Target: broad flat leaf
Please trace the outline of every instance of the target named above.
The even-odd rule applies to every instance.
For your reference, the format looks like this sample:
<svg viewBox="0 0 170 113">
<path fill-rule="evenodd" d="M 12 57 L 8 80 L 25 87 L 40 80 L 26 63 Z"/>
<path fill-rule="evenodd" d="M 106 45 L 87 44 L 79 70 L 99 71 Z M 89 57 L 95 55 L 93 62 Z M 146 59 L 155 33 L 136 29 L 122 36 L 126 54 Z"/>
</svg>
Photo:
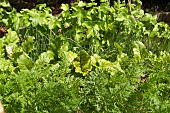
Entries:
<svg viewBox="0 0 170 113">
<path fill-rule="evenodd" d="M 65 52 L 69 51 L 68 50 L 69 43 L 64 43 L 66 44 L 63 44 L 60 48 L 58 52 L 58 57 L 61 58 L 64 56 L 65 56 Z"/>
<path fill-rule="evenodd" d="M 77 54 L 72 52 L 73 51 L 69 51 L 65 54 L 67 54 L 68 59 L 70 62 L 71 64 L 73 61 L 77 56 Z"/>
<path fill-rule="evenodd" d="M 85 15 L 84 15 L 82 10 L 78 10 L 77 13 L 77 21 L 78 25 L 80 25 L 81 27 L 83 19 Z"/>
<path fill-rule="evenodd" d="M 104 59 L 100 59 L 99 61 L 98 59 L 99 67 L 100 68 L 109 70 L 107 71 L 110 72 L 113 76 L 116 72 L 120 72 L 124 73 L 124 72 L 121 68 L 120 63 L 118 61 L 114 62 L 111 62 Z"/>
<path fill-rule="evenodd" d="M 18 65 L 20 70 L 22 71 L 26 70 L 24 71 L 29 70 L 34 66 L 34 64 L 32 60 L 31 60 L 29 56 L 25 53 L 22 54 L 22 56 L 21 54 L 17 60 Z"/>
<path fill-rule="evenodd" d="M 140 52 L 139 48 L 133 48 L 134 56 L 135 59 L 140 60 L 141 58 Z"/>
<path fill-rule="evenodd" d="M 95 54 L 92 56 L 91 57 L 91 61 L 93 66 L 95 66 L 95 67 L 100 69 L 104 69 L 109 70 L 107 71 L 113 75 L 117 72 L 121 72 L 124 73 L 124 72 L 121 68 L 119 61 L 113 62 L 107 61 L 109 60 L 101 59 L 101 57 L 99 55 Z"/>
<path fill-rule="evenodd" d="M 83 76 L 87 75 L 89 72 L 89 70 L 90 72 L 92 68 L 91 59 L 89 55 L 88 55 L 86 51 L 83 50 L 79 52 L 77 57 L 74 59 L 73 64 L 75 68 L 75 72 L 83 74 Z"/>
<path fill-rule="evenodd" d="M 40 58 L 36 61 L 36 65 L 37 64 L 43 63 L 41 64 L 46 63 L 50 63 L 50 61 L 54 59 L 54 55 L 55 55 L 52 51 L 48 50 L 49 51 L 43 53 L 38 57 Z"/>
<path fill-rule="evenodd" d="M 148 56 L 148 50 L 147 50 L 145 45 L 140 41 L 136 41 L 134 42 L 135 46 L 133 50 L 134 52 L 134 56 L 135 54 L 137 58 L 140 58 L 138 60 L 142 58 L 144 58 Z"/>
<path fill-rule="evenodd" d="M 141 59 L 141 55 L 140 50 L 141 49 L 145 47 L 142 42 L 141 44 L 139 41 L 135 41 L 134 44 L 135 47 L 133 49 L 134 54 L 134 58 L 137 60 L 140 60 Z"/>
<path fill-rule="evenodd" d="M 6 19 L 2 19 L 2 22 L 6 25 L 10 24 L 8 23 L 9 19 L 10 18 Z"/>
<path fill-rule="evenodd" d="M 121 68 L 121 66 L 119 62 L 117 61 L 113 63 L 113 68 L 117 69 L 117 71 L 124 73 L 124 72 Z"/>
<path fill-rule="evenodd" d="M 61 28 L 61 24 L 62 25 L 60 21 L 55 21 L 56 26 L 59 26 L 57 27 Z"/>
<path fill-rule="evenodd" d="M 80 52 L 78 55 L 80 58 L 80 62 L 82 71 L 92 69 L 88 66 L 91 66 L 91 62 L 90 57 L 87 53 L 87 52 L 83 50 L 81 51 Z"/>
<path fill-rule="evenodd" d="M 101 59 L 99 55 L 95 54 L 92 56 L 91 57 L 91 61 L 93 66 L 97 67 L 97 65 L 96 65 L 99 60 Z"/>
<path fill-rule="evenodd" d="M 12 29 L 8 29 L 8 33 L 5 39 L 5 41 L 7 44 L 7 45 L 11 43 L 15 43 L 19 42 L 19 39 L 16 32 L 11 30 Z"/>
</svg>

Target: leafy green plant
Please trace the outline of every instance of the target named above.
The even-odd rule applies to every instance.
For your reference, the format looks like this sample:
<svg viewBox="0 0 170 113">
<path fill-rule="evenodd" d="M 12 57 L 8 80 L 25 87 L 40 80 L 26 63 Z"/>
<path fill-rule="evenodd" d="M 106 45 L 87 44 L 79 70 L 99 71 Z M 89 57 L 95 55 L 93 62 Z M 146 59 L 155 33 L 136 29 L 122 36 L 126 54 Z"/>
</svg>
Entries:
<svg viewBox="0 0 170 113">
<path fill-rule="evenodd" d="M 80 1 L 70 5 L 66 4 L 62 4 L 61 9 L 63 10 L 59 16 L 52 16 L 51 11 L 45 4 L 38 5 L 34 10 L 23 9 L 18 13 L 14 8 L 10 13 L 3 9 L 4 14 L 0 16 L 2 24 L 6 25 L 9 33 L 0 39 L 0 95 L 4 104 L 6 111 L 15 113 L 36 112 L 36 113 L 43 112 L 49 113 L 54 112 L 68 113 L 77 112 L 91 113 L 136 112 L 169 112 L 169 62 L 169 32 L 170 27 L 163 22 L 157 23 L 157 18 L 141 10 L 138 6 L 116 3 L 112 6 L 107 2 L 101 3 L 99 7 L 95 2 L 87 3 Z"/>
</svg>

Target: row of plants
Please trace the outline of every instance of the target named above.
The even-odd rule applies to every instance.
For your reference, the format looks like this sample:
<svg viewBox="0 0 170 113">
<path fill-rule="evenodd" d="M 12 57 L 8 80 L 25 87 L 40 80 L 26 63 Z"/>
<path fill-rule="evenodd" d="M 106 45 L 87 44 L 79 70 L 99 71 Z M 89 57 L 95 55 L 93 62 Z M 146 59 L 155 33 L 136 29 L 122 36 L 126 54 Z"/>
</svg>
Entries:
<svg viewBox="0 0 170 113">
<path fill-rule="evenodd" d="M 53 113 L 57 112 L 66 113 L 91 113 L 134 112 L 170 112 L 170 107 L 169 94 L 170 88 L 169 84 L 170 80 L 169 76 L 170 70 L 169 66 L 170 56 L 169 42 L 170 32 L 169 34 L 170 27 L 166 24 L 162 22 L 157 23 L 157 17 L 143 11 L 141 8 L 141 2 L 137 0 L 136 5 L 132 4 L 119 3 L 115 2 L 114 6 L 110 6 L 109 2 L 105 1 L 98 6 L 96 2 L 87 3 L 80 1 L 70 5 L 66 4 L 61 5 L 62 12 L 57 16 L 52 16 L 52 11 L 44 4 L 37 5 L 36 9 L 22 9 L 19 13 L 14 9 L 10 12 L 1 7 L 0 23 L 8 28 L 7 33 L 4 37 L 0 38 L 0 96 L 7 112 L 16 113 L 20 112 L 23 113 L 31 112 L 40 113 Z M 4 2 L 3 7 L 10 7 L 9 4 Z"/>
</svg>

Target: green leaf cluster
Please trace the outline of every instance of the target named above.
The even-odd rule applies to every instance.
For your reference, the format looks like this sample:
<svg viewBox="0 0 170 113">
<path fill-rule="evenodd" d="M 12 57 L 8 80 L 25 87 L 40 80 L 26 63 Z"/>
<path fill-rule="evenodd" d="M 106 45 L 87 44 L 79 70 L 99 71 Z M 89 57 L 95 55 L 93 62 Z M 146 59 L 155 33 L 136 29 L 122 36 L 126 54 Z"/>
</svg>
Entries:
<svg viewBox="0 0 170 113">
<path fill-rule="evenodd" d="M 75 112 L 94 113 L 111 113 L 147 112 L 166 113 L 170 112 L 169 90 L 170 76 L 169 61 L 170 63 L 169 34 L 170 26 L 162 22 L 157 23 L 157 17 L 147 13 L 140 9 L 140 5 L 128 5 L 122 2 L 122 4 L 115 2 L 113 7 L 108 2 L 104 2 L 97 6 L 96 2 L 87 3 L 80 1 L 69 5 L 65 3 L 61 5 L 62 12 L 57 16 L 53 16 L 50 9 L 45 4 L 37 5 L 37 7 L 31 10 L 23 9 L 18 13 L 14 8 L 11 12 L 7 12 L 4 8 L 0 8 L 4 12 L 0 17 L 0 24 L 6 25 L 8 29 L 6 35 L 0 39 L 0 96 L 7 112 L 14 113 L 29 113 L 33 112 L 38 113 L 71 113 Z M 4 7 L 8 5 L 1 3 Z"/>
</svg>

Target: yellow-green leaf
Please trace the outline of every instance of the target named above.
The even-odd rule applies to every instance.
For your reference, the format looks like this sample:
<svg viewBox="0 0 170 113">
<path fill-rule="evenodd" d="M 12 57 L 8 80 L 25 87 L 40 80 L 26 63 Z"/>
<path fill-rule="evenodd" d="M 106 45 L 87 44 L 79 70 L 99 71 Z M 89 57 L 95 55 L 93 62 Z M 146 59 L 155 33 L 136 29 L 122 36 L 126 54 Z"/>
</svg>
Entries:
<svg viewBox="0 0 170 113">
<path fill-rule="evenodd" d="M 75 72 L 83 74 L 84 77 L 86 75 L 91 71 L 92 67 L 91 58 L 90 57 L 86 51 L 82 50 L 83 51 L 80 51 L 75 59 L 74 58 L 73 64 L 75 68 Z"/>
</svg>

